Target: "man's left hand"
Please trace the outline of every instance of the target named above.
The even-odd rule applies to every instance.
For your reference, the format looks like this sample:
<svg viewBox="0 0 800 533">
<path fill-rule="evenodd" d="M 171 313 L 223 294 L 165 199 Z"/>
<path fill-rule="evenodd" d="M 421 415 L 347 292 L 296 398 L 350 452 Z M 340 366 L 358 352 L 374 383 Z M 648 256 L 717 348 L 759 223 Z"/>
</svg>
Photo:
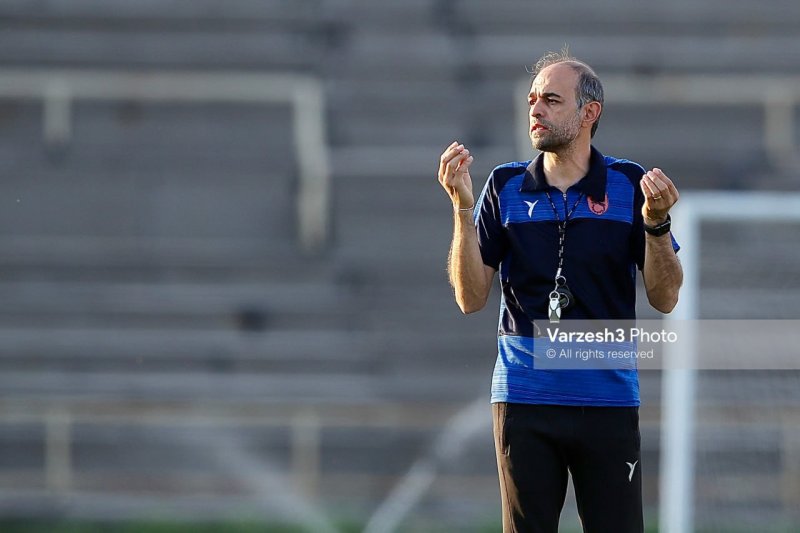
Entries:
<svg viewBox="0 0 800 533">
<path fill-rule="evenodd" d="M 661 169 L 654 168 L 644 174 L 640 182 L 641 189 L 645 197 L 645 201 L 642 210 L 645 225 L 654 226 L 665 222 L 670 209 L 678 200 L 679 194 L 673 183 Z"/>
</svg>

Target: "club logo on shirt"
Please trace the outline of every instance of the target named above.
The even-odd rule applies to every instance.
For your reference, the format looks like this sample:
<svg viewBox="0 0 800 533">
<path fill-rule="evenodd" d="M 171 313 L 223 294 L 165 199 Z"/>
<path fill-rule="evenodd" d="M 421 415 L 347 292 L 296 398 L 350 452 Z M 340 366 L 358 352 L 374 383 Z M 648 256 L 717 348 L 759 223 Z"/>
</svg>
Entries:
<svg viewBox="0 0 800 533">
<path fill-rule="evenodd" d="M 535 206 L 538 202 L 538 200 L 537 200 L 533 202 L 527 201 L 523 202 L 529 206 L 528 213 L 529 218 L 532 218 L 533 211 Z"/>
<path fill-rule="evenodd" d="M 608 199 L 608 195 L 606 194 L 603 202 L 596 202 L 591 196 L 587 197 L 587 200 L 589 208 L 594 214 L 599 215 L 603 215 L 607 211 L 609 203 Z"/>
</svg>

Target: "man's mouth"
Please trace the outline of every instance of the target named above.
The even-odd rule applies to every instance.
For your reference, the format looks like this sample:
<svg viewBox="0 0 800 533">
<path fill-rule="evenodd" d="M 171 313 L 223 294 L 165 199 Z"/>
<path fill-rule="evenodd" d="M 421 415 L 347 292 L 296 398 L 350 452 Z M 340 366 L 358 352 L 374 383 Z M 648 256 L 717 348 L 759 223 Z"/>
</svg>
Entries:
<svg viewBox="0 0 800 533">
<path fill-rule="evenodd" d="M 546 131 L 548 128 L 542 124 L 538 123 L 534 124 L 531 128 L 531 132 L 542 131 Z"/>
</svg>

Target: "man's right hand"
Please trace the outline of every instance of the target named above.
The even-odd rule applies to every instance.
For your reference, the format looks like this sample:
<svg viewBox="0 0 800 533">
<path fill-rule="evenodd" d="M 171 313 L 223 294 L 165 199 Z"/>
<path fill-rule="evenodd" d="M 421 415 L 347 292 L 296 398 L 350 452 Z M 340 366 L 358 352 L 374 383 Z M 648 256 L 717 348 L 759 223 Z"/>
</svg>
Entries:
<svg viewBox="0 0 800 533">
<path fill-rule="evenodd" d="M 466 209 L 474 206 L 474 199 L 472 189 L 472 181 L 468 169 L 474 159 L 463 145 L 455 141 L 446 148 L 441 157 L 438 175 L 438 180 L 449 196 L 453 204 L 454 209 Z"/>
</svg>

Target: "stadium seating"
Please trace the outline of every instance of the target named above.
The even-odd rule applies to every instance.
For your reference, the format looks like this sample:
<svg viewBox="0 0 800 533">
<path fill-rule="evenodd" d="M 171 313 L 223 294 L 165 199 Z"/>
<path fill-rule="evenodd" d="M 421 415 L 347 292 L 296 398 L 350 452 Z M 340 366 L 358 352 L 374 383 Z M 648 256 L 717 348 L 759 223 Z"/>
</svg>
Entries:
<svg viewBox="0 0 800 533">
<path fill-rule="evenodd" d="M 0 491 L 15 496 L 17 506 L 0 506 L 6 515 L 59 513 L 61 504 L 47 489 L 59 488 L 74 497 L 74 514 L 109 517 L 140 516 L 155 508 L 190 516 L 224 514 L 252 496 L 239 475 L 207 462 L 211 450 L 195 445 L 225 426 L 245 450 L 288 477 L 306 412 L 315 413 L 320 456 L 314 492 L 323 506 L 366 517 L 463 404 L 489 392 L 497 304 L 478 316 L 460 317 L 446 282 L 445 263 L 451 223 L 447 200 L 435 179 L 438 154 L 453 138 L 469 144 L 474 154 L 476 190 L 495 164 L 523 157 L 516 151 L 513 90 L 540 53 L 568 45 L 603 75 L 667 73 L 798 74 L 796 34 L 800 3 L 783 0 L 776 5 L 681 0 L 657 5 L 630 0 L 546 4 L 521 0 L 408 0 L 393 3 L 353 0 L 124 1 L 74 0 L 41 4 L 10 0 L 0 5 L 0 68 L 304 72 L 318 77 L 325 85 L 333 194 L 330 212 L 334 233 L 324 253 L 309 258 L 297 245 L 294 201 L 297 184 L 289 107 L 80 101 L 73 104 L 73 133 L 65 147 L 44 144 L 40 103 L 0 100 L 0 193 L 0 404 L 7 417 L 0 420 Z M 707 188 L 753 189 L 792 186 L 793 173 L 770 167 L 762 145 L 753 145 L 753 132 L 764 124 L 760 106 L 683 107 L 626 105 L 610 95 L 596 143 L 602 151 L 666 169 L 683 190 Z M 705 317 L 746 317 L 753 307 L 727 292 L 731 284 L 745 284 L 764 305 L 776 302 L 784 317 L 797 316 L 796 288 L 782 283 L 800 264 L 793 228 L 740 236 L 741 243 L 780 256 L 763 293 L 762 278 L 741 283 L 742 268 L 765 269 L 731 251 L 725 230 L 713 226 L 703 269 Z M 465 523 L 495 517 L 496 480 L 487 424 L 467 448 L 461 469 L 444 469 L 420 517 L 446 512 Z M 763 440 L 741 439 L 723 423 L 705 436 L 700 451 L 729 446 L 731 459 L 698 470 L 700 494 L 713 492 L 704 477 L 730 468 L 737 452 L 760 453 L 766 472 L 740 472 L 740 479 L 780 478 L 781 421 L 766 420 Z M 660 376 L 646 371 L 642 376 L 643 455 L 653 475 L 658 466 Z M 48 477 L 47 453 L 63 412 L 71 422 L 72 476 L 66 486 Z M 725 405 L 743 391 L 764 388 L 763 375 L 742 375 L 733 389 L 705 376 L 708 403 Z M 644 488 L 648 510 L 656 505 L 658 477 L 650 475 Z M 203 419 L 198 428 L 181 425 L 195 415 Z M 788 401 L 782 413 L 799 407 Z"/>
</svg>

